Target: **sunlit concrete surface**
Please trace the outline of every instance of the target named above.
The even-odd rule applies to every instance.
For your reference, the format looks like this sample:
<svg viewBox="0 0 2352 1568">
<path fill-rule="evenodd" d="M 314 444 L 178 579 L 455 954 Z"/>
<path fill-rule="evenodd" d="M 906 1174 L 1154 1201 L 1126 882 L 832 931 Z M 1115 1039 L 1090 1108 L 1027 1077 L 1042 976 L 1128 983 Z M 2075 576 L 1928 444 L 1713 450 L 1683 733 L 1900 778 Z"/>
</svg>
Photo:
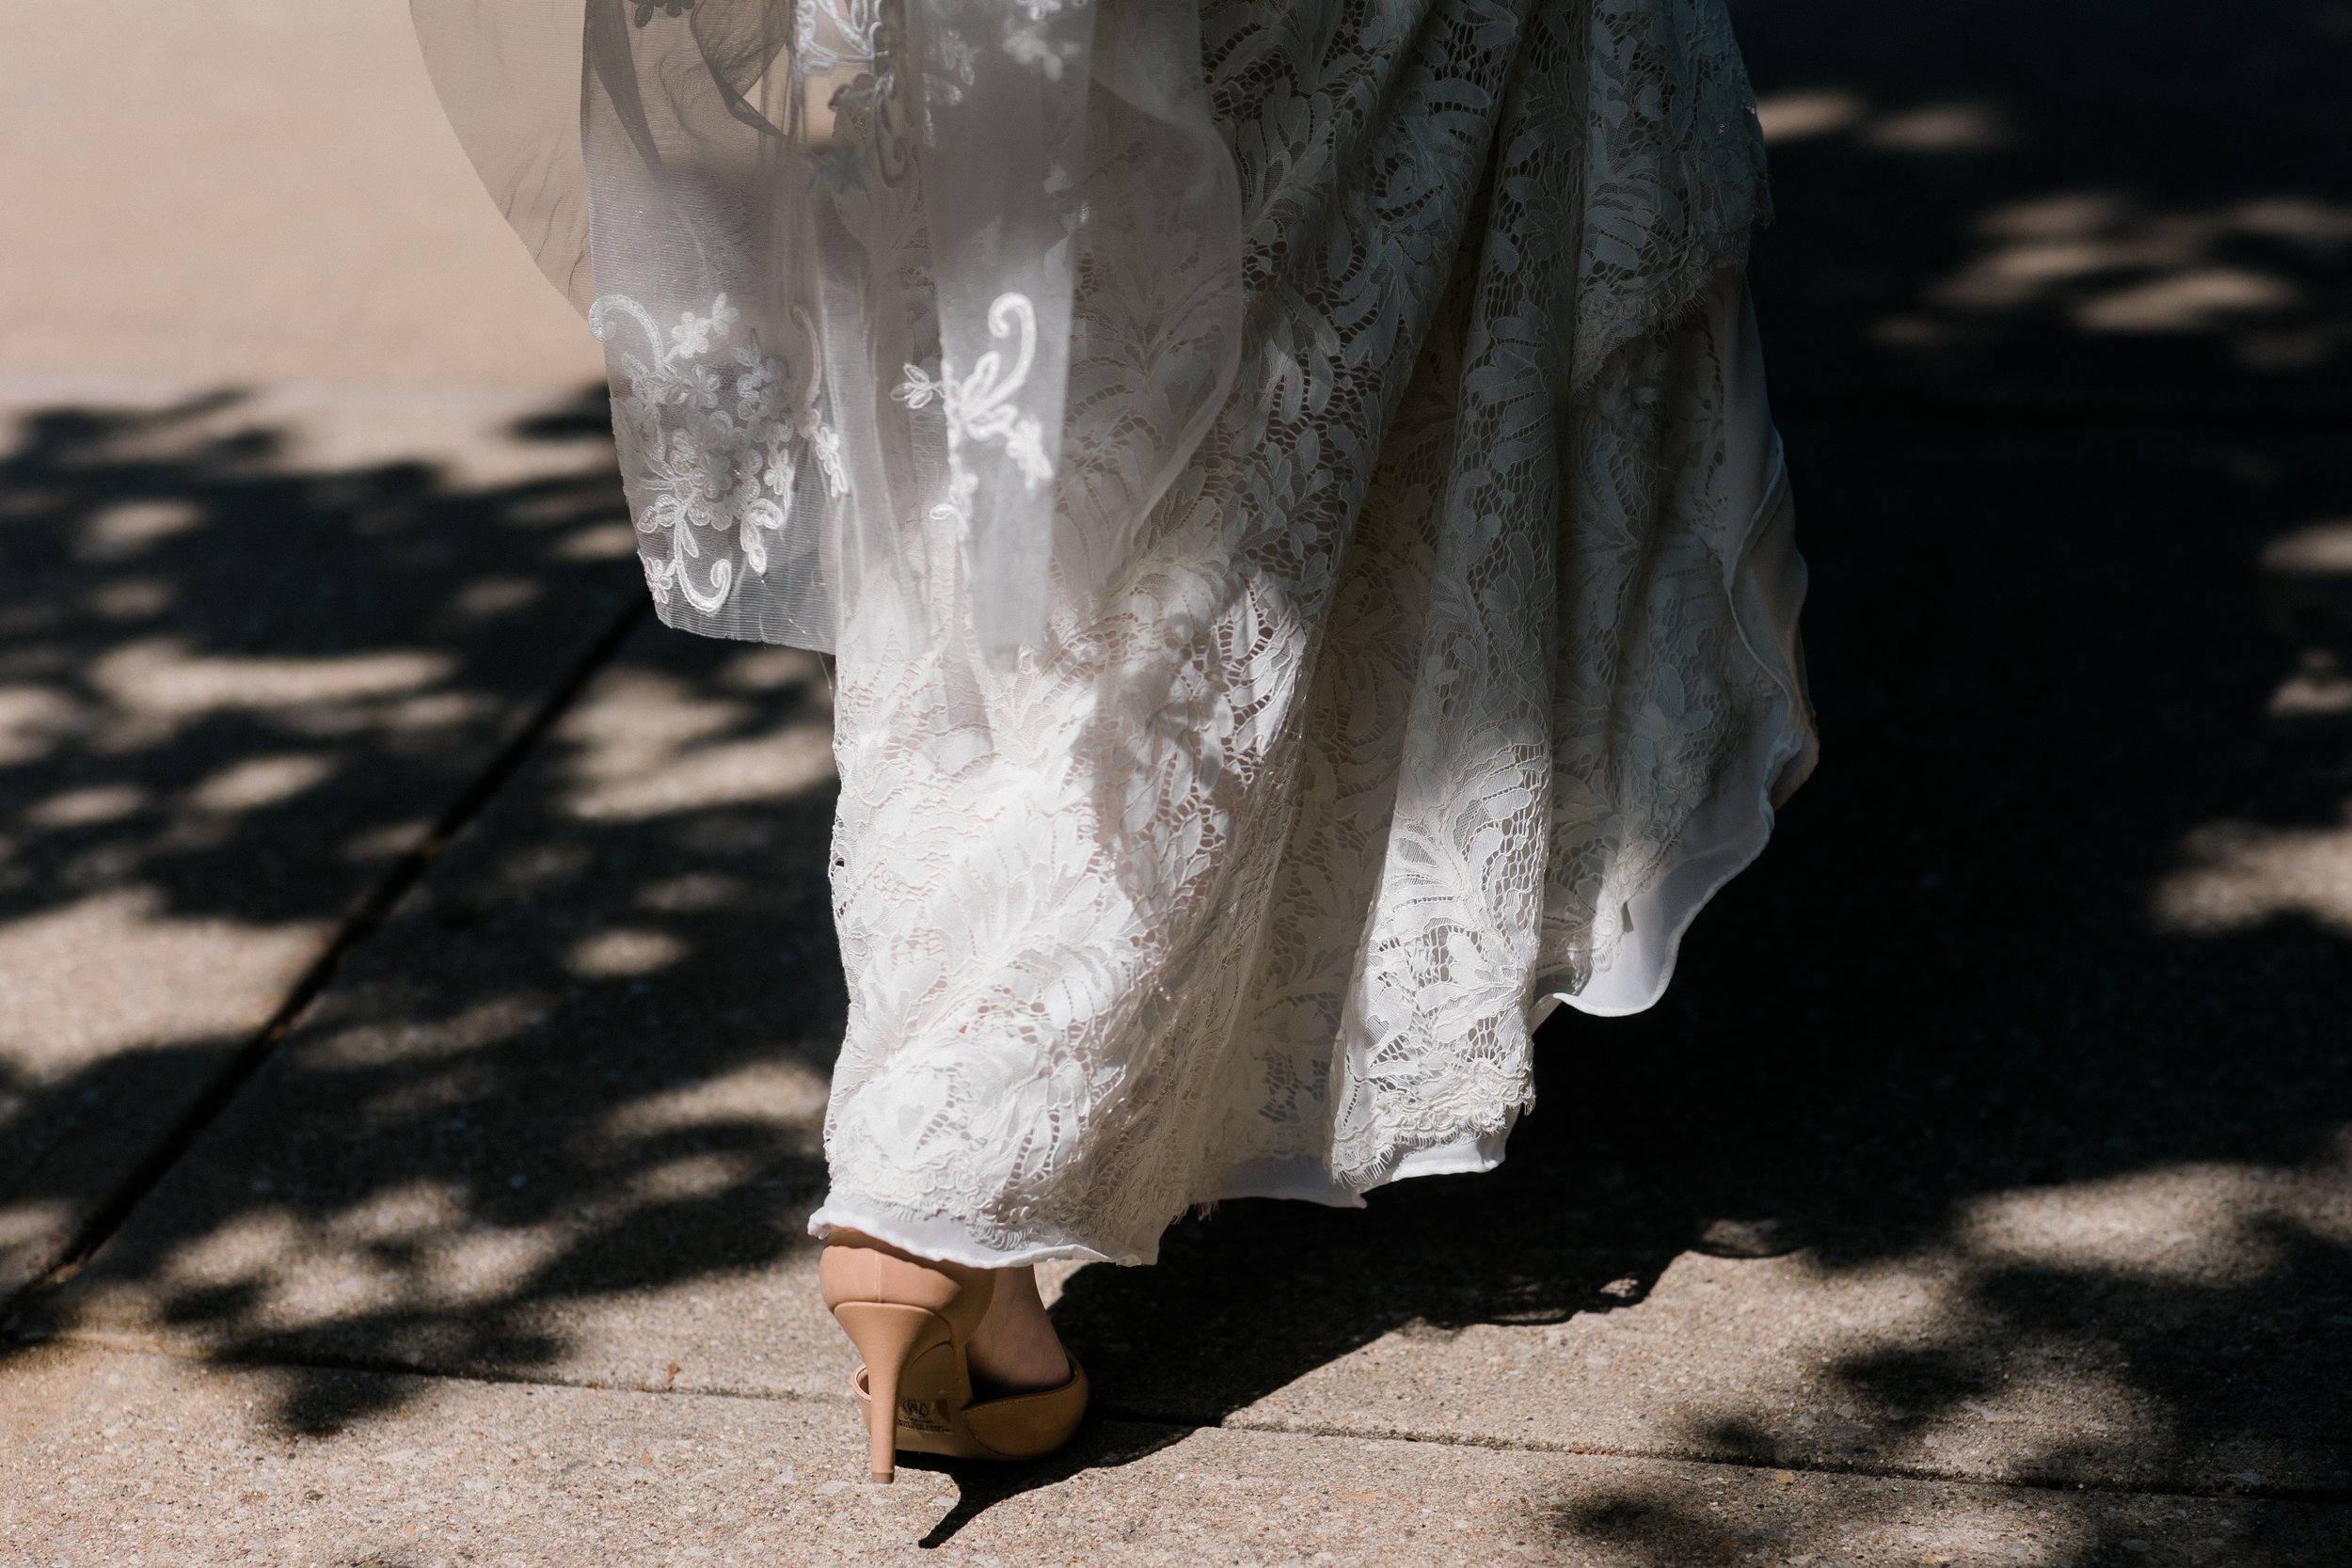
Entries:
<svg viewBox="0 0 2352 1568">
<path fill-rule="evenodd" d="M 600 373 L 601 356 L 575 312 L 540 276 L 480 188 L 434 97 L 401 0 L 341 0 L 293 6 L 271 0 L 88 0 L 13 8 L 0 62 L 0 204 L 8 242 L 0 251 L 0 373 L 36 372 L 237 384 L 285 381 L 532 388 L 578 384 Z"/>
<path fill-rule="evenodd" d="M 1997 1487 L 1416 1443 L 1096 1422 L 1057 1461 L 996 1480 L 909 1464 L 886 1489 L 844 1475 L 835 1455 L 853 1431 L 841 1409 L 810 1403 L 326 1372 L 305 1379 L 296 1409 L 284 1373 L 76 1348 L 36 1353 L 0 1392 L 0 1464 L 33 1481 L 0 1495 L 0 1539 L 45 1561 L 369 1561 L 425 1564 L 582 1562 L 759 1564 L 918 1563 L 1317 1564 L 1342 1568 L 1454 1568 L 1466 1561 L 1709 1567 L 1740 1562 L 1914 1564 L 2328 1562 L 2338 1540 L 2329 1510 L 2293 1503 Z"/>
</svg>

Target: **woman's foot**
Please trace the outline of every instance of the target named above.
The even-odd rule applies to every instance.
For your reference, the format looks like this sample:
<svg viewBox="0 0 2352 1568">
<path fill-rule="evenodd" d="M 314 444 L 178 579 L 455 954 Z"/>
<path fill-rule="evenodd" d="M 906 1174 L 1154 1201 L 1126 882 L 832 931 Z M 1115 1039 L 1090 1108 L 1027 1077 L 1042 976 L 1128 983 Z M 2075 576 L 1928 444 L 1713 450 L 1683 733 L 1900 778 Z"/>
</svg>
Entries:
<svg viewBox="0 0 2352 1568">
<path fill-rule="evenodd" d="M 994 1288 L 985 1315 L 968 1341 L 968 1364 L 976 1384 L 985 1383 L 993 1392 L 1007 1393 L 1057 1387 L 1070 1380 L 1070 1361 L 1043 1307 L 1031 1266 L 993 1271 Z"/>
<path fill-rule="evenodd" d="M 1082 1368 L 1062 1350 L 1038 1293 L 1032 1269 L 984 1271 L 918 1258 L 857 1233 L 838 1230 L 828 1238 L 819 1261 L 819 1293 L 863 1358 L 851 1383 L 866 1416 L 870 1477 L 885 1483 L 895 1476 L 895 1451 L 909 1450 L 960 1458 L 1026 1459 L 1048 1453 L 1067 1440 L 1084 1416 L 1090 1390 Z"/>
</svg>

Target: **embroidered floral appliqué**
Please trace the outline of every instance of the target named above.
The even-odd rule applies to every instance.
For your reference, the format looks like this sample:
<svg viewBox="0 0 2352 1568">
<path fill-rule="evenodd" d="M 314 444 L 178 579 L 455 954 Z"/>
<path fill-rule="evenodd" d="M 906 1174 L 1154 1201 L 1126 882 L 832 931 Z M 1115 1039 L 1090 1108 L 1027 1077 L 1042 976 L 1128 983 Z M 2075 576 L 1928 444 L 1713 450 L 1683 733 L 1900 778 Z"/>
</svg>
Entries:
<svg viewBox="0 0 2352 1568">
<path fill-rule="evenodd" d="M 944 360 L 940 375 L 934 379 L 919 366 L 908 365 L 894 398 L 912 408 L 923 408 L 936 399 L 943 404 L 948 429 L 952 462 L 961 444 L 1002 441 L 1031 492 L 1054 477 L 1054 466 L 1043 451 L 1041 421 L 1023 415 L 1014 398 L 1025 387 L 1034 360 L 1037 334 L 1034 304 L 1022 293 L 1007 293 L 993 302 L 987 320 L 993 338 L 1015 340 L 1013 361 L 1008 369 L 1001 352 L 993 348 L 980 356 L 969 374 L 960 377 Z"/>
<path fill-rule="evenodd" d="M 610 344 L 630 325 L 643 333 L 646 354 L 614 348 L 619 369 L 614 420 L 624 483 L 641 536 L 640 558 L 656 602 L 667 606 L 675 591 L 704 614 L 723 607 L 737 581 L 732 559 L 715 548 L 731 533 L 746 570 L 763 576 L 769 564 L 768 536 L 781 531 L 790 515 L 806 462 L 813 464 L 828 495 L 838 498 L 850 489 L 837 432 L 820 418 L 821 377 L 812 363 L 805 388 L 797 388 L 787 362 L 765 352 L 755 331 L 731 342 L 740 314 L 721 293 L 706 315 L 685 310 L 666 335 L 653 314 L 636 300 L 618 294 L 597 298 L 588 314 L 591 330 Z M 701 560 L 708 544 L 717 557 L 699 584 L 691 562 Z M 804 337 L 814 338 L 796 310 Z"/>
</svg>

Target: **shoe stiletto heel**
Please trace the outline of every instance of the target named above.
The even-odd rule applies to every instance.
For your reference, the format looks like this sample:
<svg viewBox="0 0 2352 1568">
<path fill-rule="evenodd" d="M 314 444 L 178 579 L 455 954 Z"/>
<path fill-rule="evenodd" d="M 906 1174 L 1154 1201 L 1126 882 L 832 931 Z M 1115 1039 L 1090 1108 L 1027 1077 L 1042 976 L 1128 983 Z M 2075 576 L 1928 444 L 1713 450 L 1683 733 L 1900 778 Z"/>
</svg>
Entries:
<svg viewBox="0 0 2352 1568">
<path fill-rule="evenodd" d="M 864 1408 L 869 1446 L 869 1479 L 882 1484 L 894 1481 L 897 1451 L 923 1452 L 948 1457 L 1019 1460 L 1038 1457 L 1064 1444 L 1084 1414 L 1089 1387 L 1076 1358 L 1070 1356 L 1070 1377 L 1055 1387 L 977 1400 L 969 1369 L 968 1343 L 988 1309 L 995 1283 L 989 1272 L 920 1259 L 864 1237 L 828 1242 L 819 1263 L 823 1299 L 864 1359 L 852 1378 L 852 1389 Z"/>
</svg>

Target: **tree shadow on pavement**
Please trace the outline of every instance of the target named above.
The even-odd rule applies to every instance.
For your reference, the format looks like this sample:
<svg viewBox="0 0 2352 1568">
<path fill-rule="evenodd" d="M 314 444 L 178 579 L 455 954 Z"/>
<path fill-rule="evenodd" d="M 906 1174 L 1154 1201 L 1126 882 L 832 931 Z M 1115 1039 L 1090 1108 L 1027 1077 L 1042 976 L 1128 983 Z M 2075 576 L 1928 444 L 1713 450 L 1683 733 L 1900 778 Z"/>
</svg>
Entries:
<svg viewBox="0 0 2352 1568">
<path fill-rule="evenodd" d="M 763 1387 L 808 1374 L 764 1321 L 811 1315 L 769 1299 L 768 1274 L 805 1247 L 804 1217 L 823 1187 L 818 1127 L 844 1007 L 824 874 L 831 809 L 828 689 L 814 656 L 700 641 L 654 628 L 600 676 L 543 749 L 348 962 L 264 1067 L 65 1292 L 27 1308 L 21 1328 L 178 1341 L 211 1356 L 294 1367 L 278 1418 L 292 1431 L 323 1433 L 365 1418 L 365 1396 L 402 1397 L 396 1385 L 303 1377 L 300 1368 L 397 1368 L 662 1390 Z M 24 1117 L 119 1090 L 129 1069 L 110 1058 L 27 1096 Z M 633 1331 L 632 1311 L 702 1318 L 723 1285 L 731 1341 Z M 644 655 L 659 646 L 682 672 Z"/>
<path fill-rule="evenodd" d="M 402 1368 L 660 1389 L 798 1386 L 817 1357 L 767 1324 L 819 1316 L 770 1299 L 770 1275 L 805 1249 L 804 1218 L 822 1184 L 818 1131 L 844 1004 L 824 876 L 832 801 L 829 686 L 814 656 L 648 630 L 610 666 L 594 668 L 644 605 L 598 392 L 528 413 L 416 400 L 319 408 L 235 392 L 135 406 L 31 410 L 0 459 L 0 1301 L 56 1266 L 80 1237 L 100 1251 L 18 1305 L 0 1358 L 57 1331 L 293 1368 L 277 1418 L 293 1432 L 328 1432 L 367 1418 L 353 1390 L 401 1398 L 390 1380 L 333 1380 L 323 1370 Z M 732 1344 L 655 1333 L 646 1351 L 593 1342 L 650 1304 L 703 1316 L 724 1287 Z M 448 449 L 448 463 L 353 454 Z"/>
<path fill-rule="evenodd" d="M 128 404 L 18 411 L 0 460 L 0 1301 L 42 1272 L 329 949 L 339 924 L 404 861 L 636 594 L 623 564 L 633 540 L 595 421 L 603 403 L 547 404 L 504 432 L 501 401 L 450 408 L 429 397 L 312 398 L 230 390 Z"/>
</svg>

